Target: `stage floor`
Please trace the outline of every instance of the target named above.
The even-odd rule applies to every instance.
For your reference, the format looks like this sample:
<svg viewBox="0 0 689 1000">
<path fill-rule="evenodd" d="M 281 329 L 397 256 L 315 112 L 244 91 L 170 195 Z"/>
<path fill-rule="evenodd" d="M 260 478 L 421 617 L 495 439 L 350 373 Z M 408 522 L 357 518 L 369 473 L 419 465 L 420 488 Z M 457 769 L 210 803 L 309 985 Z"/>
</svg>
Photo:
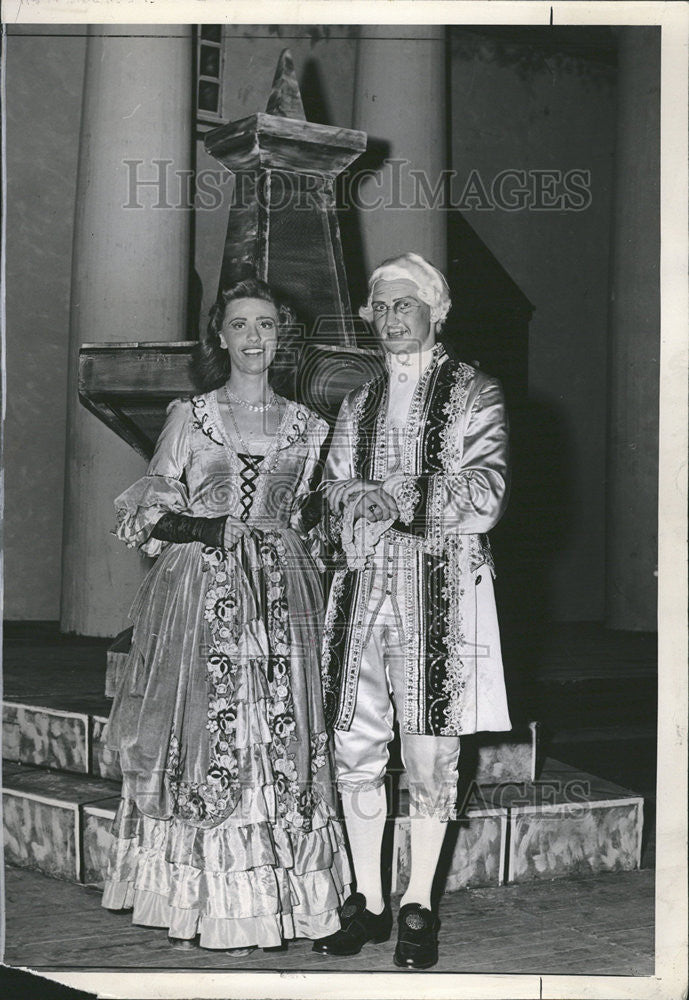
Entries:
<svg viewBox="0 0 689 1000">
<path fill-rule="evenodd" d="M 654 974 L 654 871 L 645 870 L 472 890 L 446 895 L 441 902 L 440 962 L 427 976 L 451 972 L 507 974 L 512 973 L 641 976 Z M 7 927 L 5 962 L 11 966 L 38 969 L 144 970 L 175 969 L 245 971 L 393 972 L 394 935 L 386 944 L 368 945 L 353 959 L 332 960 L 311 953 L 309 941 L 292 942 L 285 953 L 264 953 L 260 949 L 247 958 L 232 960 L 229 956 L 208 951 L 176 952 L 168 947 L 164 930 L 132 926 L 130 916 L 107 911 L 101 908 L 99 891 L 52 879 L 30 870 L 6 869 Z"/>
</svg>

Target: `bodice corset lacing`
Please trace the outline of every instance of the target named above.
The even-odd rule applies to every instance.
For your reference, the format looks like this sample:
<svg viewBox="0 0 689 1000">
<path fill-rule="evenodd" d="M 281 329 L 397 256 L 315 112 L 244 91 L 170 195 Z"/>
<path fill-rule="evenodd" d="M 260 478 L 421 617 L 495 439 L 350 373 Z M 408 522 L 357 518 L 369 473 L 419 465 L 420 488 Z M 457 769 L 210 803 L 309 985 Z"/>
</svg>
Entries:
<svg viewBox="0 0 689 1000">
<path fill-rule="evenodd" d="M 260 474 L 260 465 L 264 456 L 250 455 L 243 453 L 236 453 L 242 464 L 240 471 L 240 501 L 241 509 L 240 518 L 243 522 L 248 520 L 252 506 L 257 486 L 257 481 Z"/>
</svg>

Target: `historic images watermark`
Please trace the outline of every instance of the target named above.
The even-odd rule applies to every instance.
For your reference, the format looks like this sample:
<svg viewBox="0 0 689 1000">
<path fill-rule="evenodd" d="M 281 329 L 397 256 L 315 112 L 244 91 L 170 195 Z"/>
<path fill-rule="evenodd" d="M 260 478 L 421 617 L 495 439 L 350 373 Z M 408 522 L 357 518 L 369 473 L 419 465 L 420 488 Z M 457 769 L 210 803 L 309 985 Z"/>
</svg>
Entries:
<svg viewBox="0 0 689 1000">
<path fill-rule="evenodd" d="M 562 780 L 553 778 L 534 782 L 514 781 L 491 785 L 473 779 L 458 789 L 457 783 L 449 781 L 431 789 L 417 782 L 405 781 L 403 789 L 405 800 L 401 814 L 409 817 L 436 816 L 446 821 L 464 823 L 478 810 L 501 811 L 538 809 L 574 821 L 589 822 L 591 786 L 589 781 L 581 778 Z M 227 703 L 220 711 L 217 722 L 220 741 L 226 741 L 228 747 L 233 743 L 236 726 L 236 711 L 227 698 Z M 395 820 L 400 813 L 398 790 L 398 776 L 388 770 L 381 783 L 386 789 L 386 815 L 389 820 Z M 369 812 L 370 802 L 366 788 L 350 790 L 349 807 L 352 813 L 362 819 L 373 819 Z M 222 776 L 222 788 L 238 801 L 255 786 L 241 781 L 232 782 L 229 774 Z M 228 816 L 226 823 L 241 825 L 244 821 L 241 812 Z M 310 781 L 303 786 L 303 792 L 318 787 Z M 194 799 L 191 804 L 203 809 L 202 799 Z"/>
<path fill-rule="evenodd" d="M 382 168 L 355 170 L 337 179 L 337 204 L 339 209 L 366 212 L 382 210 L 418 210 L 577 212 L 585 211 L 592 203 L 592 172 L 584 168 L 523 168 L 509 167 L 488 175 L 474 168 L 464 172 L 447 169 L 432 177 L 403 159 L 386 159 Z M 298 174 L 276 170 L 267 173 L 248 171 L 235 175 L 224 169 L 178 170 L 169 159 L 128 159 L 123 161 L 123 207 L 130 210 L 147 208 L 216 211 L 225 204 L 236 210 L 257 205 L 274 212 L 288 210 L 309 212 L 322 207 L 333 195 L 332 179 L 316 174 Z"/>
</svg>

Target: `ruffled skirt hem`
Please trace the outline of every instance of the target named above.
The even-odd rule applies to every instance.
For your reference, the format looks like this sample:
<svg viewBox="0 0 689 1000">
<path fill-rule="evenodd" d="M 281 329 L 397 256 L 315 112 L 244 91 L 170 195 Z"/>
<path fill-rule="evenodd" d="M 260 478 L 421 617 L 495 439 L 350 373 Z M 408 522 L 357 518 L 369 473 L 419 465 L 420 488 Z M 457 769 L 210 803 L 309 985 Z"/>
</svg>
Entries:
<svg viewBox="0 0 689 1000">
<path fill-rule="evenodd" d="M 107 882 L 102 905 L 111 910 L 133 909 L 132 924 L 167 929 L 170 937 L 192 940 L 198 935 L 200 947 L 221 950 L 255 946 L 264 947 L 278 947 L 285 941 L 297 938 L 315 939 L 329 935 L 341 928 L 338 908 L 319 914 L 303 914 L 285 913 L 241 918 L 213 917 L 201 914 L 199 910 L 186 910 L 171 906 L 163 895 L 147 890 L 137 890 L 129 883 Z"/>
<path fill-rule="evenodd" d="M 132 923 L 146 926 L 167 928 L 169 936 L 185 939 L 198 937 L 202 948 L 227 949 L 251 946 L 276 947 L 283 941 L 299 937 L 313 939 L 329 935 L 340 927 L 339 908 L 348 892 L 351 877 L 340 825 L 335 818 L 326 818 L 320 828 L 307 834 L 282 829 L 282 824 L 261 823 L 254 826 L 244 851 L 236 851 L 242 829 L 227 823 L 210 830 L 198 830 L 179 818 L 159 819 L 143 816 L 130 801 L 123 800 L 116 821 L 102 903 L 107 910 L 133 910 Z M 308 840 L 309 850 L 298 849 L 300 839 Z"/>
</svg>

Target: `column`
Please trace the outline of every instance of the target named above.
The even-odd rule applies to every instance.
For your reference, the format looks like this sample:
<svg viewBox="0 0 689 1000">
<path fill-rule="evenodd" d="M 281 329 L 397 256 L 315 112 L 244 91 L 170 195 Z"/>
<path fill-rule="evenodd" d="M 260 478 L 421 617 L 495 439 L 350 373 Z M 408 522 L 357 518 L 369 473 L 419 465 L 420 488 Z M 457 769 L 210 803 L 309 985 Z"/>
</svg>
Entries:
<svg viewBox="0 0 689 1000">
<path fill-rule="evenodd" d="M 387 257 L 409 249 L 418 252 L 444 271 L 447 263 L 446 212 L 442 205 L 442 172 L 447 167 L 446 112 L 446 63 L 445 30 L 443 26 L 361 25 L 358 43 L 353 118 L 353 127 L 368 132 L 370 149 L 387 142 L 386 162 L 355 188 L 360 206 L 358 213 L 367 272 Z M 410 171 L 419 171 L 423 179 L 413 181 Z"/>
<path fill-rule="evenodd" d="M 113 498 L 145 472 L 145 462 L 80 404 L 77 393 L 78 350 L 82 343 L 185 340 L 191 216 L 174 171 L 192 168 L 192 37 L 190 25 L 92 25 L 88 33 L 73 249 L 67 455 L 66 459 L 61 630 L 96 636 L 112 636 L 127 625 L 126 614 L 147 562 L 114 538 Z M 134 185 L 134 181 L 163 179 L 157 186 Z"/>
<path fill-rule="evenodd" d="M 657 523 L 660 312 L 659 291 L 659 134 L 660 38 L 655 29 L 622 28 L 619 35 L 617 136 L 613 230 L 613 283 L 610 322 L 608 466 L 606 613 L 608 627 L 648 631 L 656 628 L 657 580 Z"/>
</svg>

